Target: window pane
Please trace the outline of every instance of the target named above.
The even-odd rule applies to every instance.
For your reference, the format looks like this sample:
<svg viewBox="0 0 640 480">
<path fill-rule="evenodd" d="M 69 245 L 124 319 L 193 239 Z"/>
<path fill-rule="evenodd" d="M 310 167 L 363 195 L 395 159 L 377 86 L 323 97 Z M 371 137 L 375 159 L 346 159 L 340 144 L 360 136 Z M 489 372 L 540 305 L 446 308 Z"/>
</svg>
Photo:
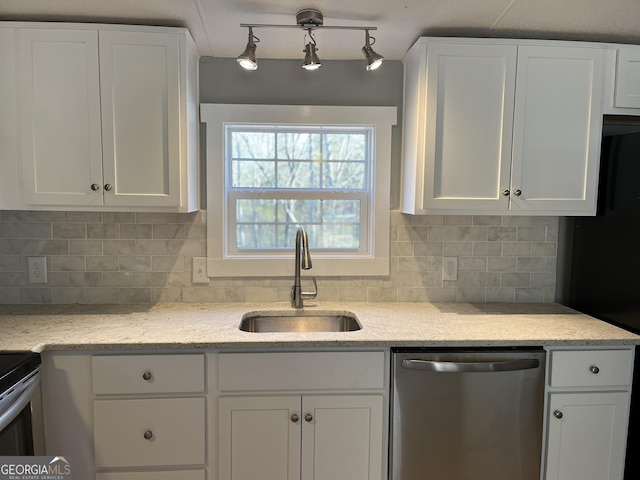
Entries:
<svg viewBox="0 0 640 480">
<path fill-rule="evenodd" d="M 322 212 L 321 209 L 321 202 L 318 200 L 284 199 L 278 201 L 278 214 L 277 221 L 280 223 L 286 223 L 296 225 L 303 225 L 311 223 L 317 223 L 321 221 Z"/>
<path fill-rule="evenodd" d="M 271 132 L 263 132 L 231 131 L 231 154 L 233 159 L 275 159 L 275 135 Z"/>
<path fill-rule="evenodd" d="M 237 249 L 270 249 L 278 247 L 276 240 L 276 224 L 238 224 L 236 229 L 237 235 Z"/>
<path fill-rule="evenodd" d="M 277 137 L 278 149 L 278 159 L 295 160 L 310 160 L 322 158 L 321 147 L 321 134 L 302 132 L 293 132 L 291 133 L 278 133 Z"/>
<path fill-rule="evenodd" d="M 275 184 L 275 163 L 267 161 L 255 161 L 251 160 L 247 161 L 233 161 L 231 166 L 232 170 L 232 188 L 272 188 Z"/>
<path fill-rule="evenodd" d="M 283 189 L 307 189 L 311 188 L 315 189 L 322 188 L 322 184 L 321 179 L 322 175 L 321 171 L 322 165 L 318 162 L 278 162 L 278 170 L 277 187 Z"/>
<path fill-rule="evenodd" d="M 276 200 L 248 199 L 241 199 L 236 202 L 236 218 L 238 223 L 273 223 L 276 218 Z"/>
<path fill-rule="evenodd" d="M 348 134 L 325 134 L 323 140 L 323 146 L 324 158 L 330 160 L 365 160 L 366 134 L 346 133 Z"/>
<path fill-rule="evenodd" d="M 327 189 L 346 190 L 362 190 L 366 189 L 366 165 L 362 162 L 328 162 L 323 165 L 323 187 Z"/>
<path fill-rule="evenodd" d="M 310 248 L 341 249 L 359 249 L 359 240 L 360 228 L 359 224 L 324 224 L 322 225 L 315 225 L 310 227 L 309 237 Z"/>
</svg>

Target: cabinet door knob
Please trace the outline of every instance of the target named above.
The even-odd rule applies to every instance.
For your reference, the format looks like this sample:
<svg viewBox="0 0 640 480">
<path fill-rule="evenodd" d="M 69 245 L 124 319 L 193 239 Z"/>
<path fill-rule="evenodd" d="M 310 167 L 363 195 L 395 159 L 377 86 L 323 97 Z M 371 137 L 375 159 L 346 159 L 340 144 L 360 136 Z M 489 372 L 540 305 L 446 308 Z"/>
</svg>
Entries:
<svg viewBox="0 0 640 480">
<path fill-rule="evenodd" d="M 297 423 L 299 420 L 299 416 L 297 414 L 293 414 L 291 417 L 291 420 L 293 423 Z"/>
<path fill-rule="evenodd" d="M 150 381 L 151 380 L 153 376 L 151 372 L 150 371 L 146 371 L 142 374 L 142 378 L 146 381 Z"/>
<path fill-rule="evenodd" d="M 513 191 L 515 192 L 513 192 L 515 196 L 520 196 L 522 194 L 521 190 L 517 189 L 515 190 Z"/>
<path fill-rule="evenodd" d="M 147 440 L 151 440 L 153 437 L 153 432 L 149 430 L 147 431 L 145 431 L 143 437 Z"/>
<path fill-rule="evenodd" d="M 112 185 L 110 184 L 105 184 L 104 188 L 106 192 L 107 191 L 110 191 L 112 189 Z"/>
<path fill-rule="evenodd" d="M 309 413 L 307 413 L 304 418 L 306 422 L 311 422 L 313 420 L 313 416 Z"/>
<path fill-rule="evenodd" d="M 555 410 L 553 413 L 554 417 L 558 419 L 562 419 L 563 417 L 563 413 L 560 411 L 559 410 Z"/>
<path fill-rule="evenodd" d="M 90 187 L 92 191 L 98 191 L 100 187 L 99 186 L 98 184 L 94 183 L 90 185 Z"/>
<path fill-rule="evenodd" d="M 598 374 L 600 370 L 598 366 L 592 365 L 589 369 L 591 373 L 596 374 Z"/>
<path fill-rule="evenodd" d="M 510 191 L 509 189 L 505 189 L 502 191 L 502 195 L 504 196 L 508 196 L 510 195 Z"/>
</svg>

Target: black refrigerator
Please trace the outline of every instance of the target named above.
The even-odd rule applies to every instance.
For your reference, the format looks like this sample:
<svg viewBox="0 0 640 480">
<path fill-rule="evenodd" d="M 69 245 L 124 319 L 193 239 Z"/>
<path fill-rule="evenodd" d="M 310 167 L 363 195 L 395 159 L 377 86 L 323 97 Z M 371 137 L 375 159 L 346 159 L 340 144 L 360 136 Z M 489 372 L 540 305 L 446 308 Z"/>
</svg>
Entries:
<svg viewBox="0 0 640 480">
<path fill-rule="evenodd" d="M 598 214 L 594 217 L 579 217 L 566 219 L 566 255 L 568 259 L 564 281 L 568 293 L 564 295 L 564 303 L 575 309 L 634 332 L 640 335 L 640 128 L 638 117 L 610 118 L 605 118 L 601 155 L 598 201 Z M 631 404 L 631 412 L 624 480 L 640 479 L 640 378 L 640 350 L 636 347 L 635 368 Z"/>
</svg>

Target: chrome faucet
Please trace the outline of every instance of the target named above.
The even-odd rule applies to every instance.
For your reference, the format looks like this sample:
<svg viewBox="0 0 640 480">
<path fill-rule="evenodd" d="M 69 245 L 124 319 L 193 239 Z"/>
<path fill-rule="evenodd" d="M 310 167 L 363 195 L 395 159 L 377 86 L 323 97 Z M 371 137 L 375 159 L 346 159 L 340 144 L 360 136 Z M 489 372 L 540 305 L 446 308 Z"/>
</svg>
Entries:
<svg viewBox="0 0 640 480">
<path fill-rule="evenodd" d="M 303 292 L 301 285 L 301 269 L 308 270 L 312 269 L 312 264 L 308 246 L 308 240 L 306 230 L 302 227 L 298 227 L 296 234 L 295 249 L 295 265 L 294 284 L 291 291 L 291 306 L 295 308 L 303 308 L 305 298 L 312 299 L 317 296 L 317 283 L 315 277 L 311 277 L 314 285 L 314 291 L 310 292 Z"/>
</svg>

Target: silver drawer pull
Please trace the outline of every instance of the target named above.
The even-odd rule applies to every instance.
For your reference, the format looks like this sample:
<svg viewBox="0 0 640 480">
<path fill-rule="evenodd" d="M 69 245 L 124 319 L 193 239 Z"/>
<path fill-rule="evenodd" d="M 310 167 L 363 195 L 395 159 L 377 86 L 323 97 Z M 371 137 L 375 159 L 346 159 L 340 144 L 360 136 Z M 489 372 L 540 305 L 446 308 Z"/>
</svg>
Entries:
<svg viewBox="0 0 640 480">
<path fill-rule="evenodd" d="M 147 440 L 151 440 L 153 437 L 153 432 L 149 430 L 147 431 L 145 431 L 143 437 Z"/>
<path fill-rule="evenodd" d="M 592 365 L 589 369 L 591 373 L 596 374 L 598 374 L 600 370 L 598 366 Z"/>
<path fill-rule="evenodd" d="M 293 414 L 291 417 L 291 420 L 293 423 L 297 423 L 299 420 L 299 416 L 297 414 Z"/>
<path fill-rule="evenodd" d="M 313 420 L 313 416 L 309 413 L 307 413 L 304 418 L 306 422 L 311 422 Z"/>
<path fill-rule="evenodd" d="M 440 373 L 476 373 L 489 372 L 512 371 L 538 368 L 540 362 L 536 359 L 521 359 L 504 361 L 482 362 L 459 362 L 433 361 L 416 359 L 402 360 L 402 367 L 408 369 L 421 370 Z"/>
<path fill-rule="evenodd" d="M 146 371 L 142 374 L 142 378 L 146 381 L 150 381 L 151 380 L 153 376 L 151 372 L 150 371 Z"/>
<path fill-rule="evenodd" d="M 555 410 L 553 413 L 554 417 L 558 419 L 562 419 L 563 417 L 563 413 L 560 411 L 559 410 Z"/>
</svg>

